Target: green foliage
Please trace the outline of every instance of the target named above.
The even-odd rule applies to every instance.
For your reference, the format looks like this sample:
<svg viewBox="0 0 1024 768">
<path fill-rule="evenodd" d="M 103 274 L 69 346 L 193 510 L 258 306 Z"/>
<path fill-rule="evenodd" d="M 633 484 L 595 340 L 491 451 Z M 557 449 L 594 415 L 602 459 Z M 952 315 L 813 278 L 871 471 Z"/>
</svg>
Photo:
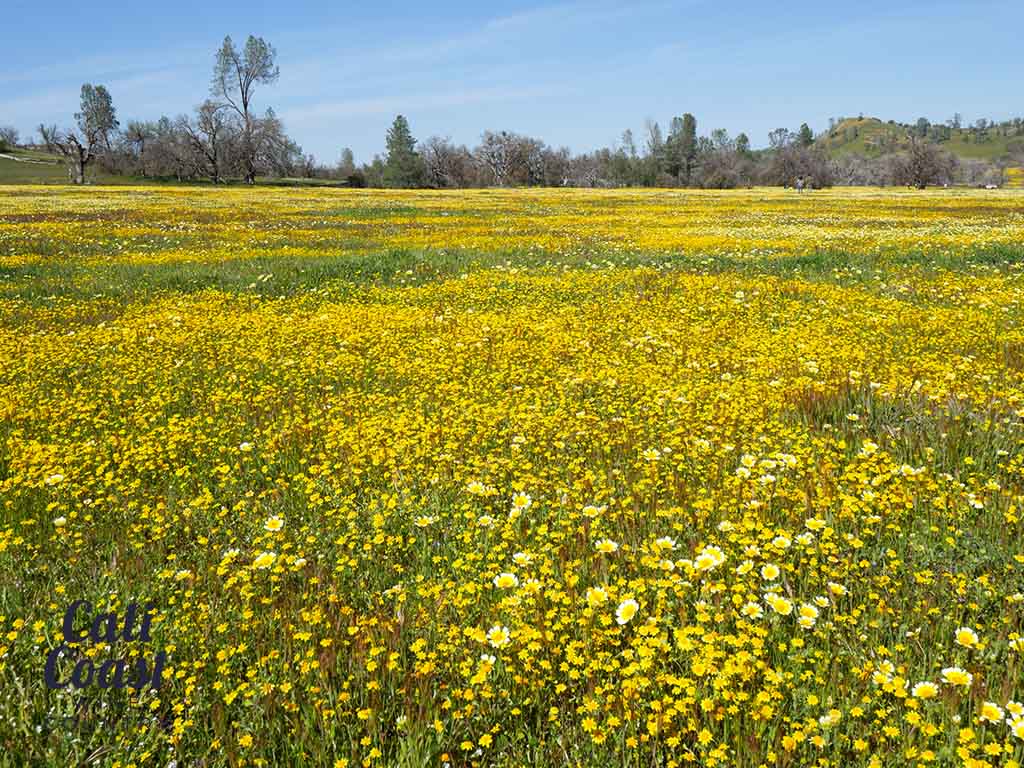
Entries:
<svg viewBox="0 0 1024 768">
<path fill-rule="evenodd" d="M 1013 123 L 987 128 L 983 131 L 976 127 L 959 127 L 954 124 L 933 124 L 922 118 L 911 125 L 905 125 L 892 121 L 884 122 L 876 118 L 847 118 L 838 122 L 814 143 L 836 158 L 848 155 L 861 155 L 877 157 L 905 150 L 912 135 L 938 145 L 960 158 L 994 160 L 1014 154 L 1016 145 L 1022 138 Z"/>
<path fill-rule="evenodd" d="M 82 84 L 81 93 L 80 112 L 75 114 L 75 118 L 86 140 L 89 145 L 102 144 L 108 144 L 110 133 L 116 130 L 119 126 L 111 96 L 104 85 Z"/>
<path fill-rule="evenodd" d="M 803 123 L 800 127 L 797 136 L 797 142 L 800 146 L 807 147 L 811 146 L 814 142 L 814 138 L 813 133 L 807 123 Z"/>
<path fill-rule="evenodd" d="M 735 149 L 737 154 L 745 158 L 750 158 L 752 155 L 749 138 L 746 133 L 741 133 L 736 137 L 735 144 Z"/>
<path fill-rule="evenodd" d="M 276 63 L 276 50 L 262 38 L 249 35 L 242 53 L 238 50 L 230 36 L 226 36 L 216 56 L 213 80 L 211 84 L 211 95 L 224 100 L 243 117 L 248 119 L 249 110 L 252 94 L 256 84 L 271 84 L 279 78 L 279 69 Z"/>
<path fill-rule="evenodd" d="M 425 171 L 422 160 L 416 150 L 416 141 L 412 135 L 408 122 L 403 115 L 398 115 L 387 133 L 387 152 L 383 177 L 384 186 L 392 188 L 415 188 L 424 185 Z"/>
<path fill-rule="evenodd" d="M 684 180 L 688 185 L 691 181 L 692 171 L 697 158 L 698 151 L 697 130 L 696 118 L 690 113 L 686 113 L 683 117 L 683 130 L 681 140 L 681 153 L 683 157 L 684 165 Z"/>
</svg>

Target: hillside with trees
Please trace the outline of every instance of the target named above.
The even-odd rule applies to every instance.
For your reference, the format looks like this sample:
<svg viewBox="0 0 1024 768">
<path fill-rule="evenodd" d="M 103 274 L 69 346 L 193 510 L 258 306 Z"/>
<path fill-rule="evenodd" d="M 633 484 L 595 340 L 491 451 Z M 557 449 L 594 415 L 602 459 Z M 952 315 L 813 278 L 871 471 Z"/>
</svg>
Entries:
<svg viewBox="0 0 1024 768">
<path fill-rule="evenodd" d="M 923 117 L 911 124 L 892 121 L 884 122 L 875 117 L 833 118 L 828 129 L 816 141 L 834 157 L 853 154 L 875 157 L 906 149 L 910 136 L 936 144 L 962 159 L 1011 160 L 1024 156 L 1024 121 L 1020 118 L 998 122 L 982 118 L 970 125 L 965 125 L 961 116 L 957 114 L 943 123 L 933 123 Z"/>
<path fill-rule="evenodd" d="M 968 126 L 959 113 L 941 123 L 934 123 L 923 117 L 913 123 L 885 122 L 873 117 L 837 118 L 831 119 L 829 129 L 816 138 L 815 145 L 834 161 L 839 183 L 899 183 L 904 179 L 908 158 L 925 153 L 940 166 L 934 183 L 956 183 L 975 186 L 1019 184 L 1019 167 L 1024 166 L 1024 120 L 1017 118 L 1000 122 L 981 118 Z"/>
</svg>

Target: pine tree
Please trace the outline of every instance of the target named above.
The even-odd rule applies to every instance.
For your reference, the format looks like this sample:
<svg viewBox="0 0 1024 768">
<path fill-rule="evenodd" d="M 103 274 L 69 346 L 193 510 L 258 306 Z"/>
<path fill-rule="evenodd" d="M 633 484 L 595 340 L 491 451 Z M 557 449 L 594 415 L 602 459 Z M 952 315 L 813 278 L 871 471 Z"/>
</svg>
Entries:
<svg viewBox="0 0 1024 768">
<path fill-rule="evenodd" d="M 695 117 L 690 113 L 684 113 L 682 123 L 682 131 L 680 139 L 680 152 L 682 159 L 684 181 L 686 185 L 690 185 L 692 172 L 697 156 L 697 125 Z"/>
<path fill-rule="evenodd" d="M 735 143 L 735 150 L 738 155 L 745 158 L 750 158 L 752 155 L 749 138 L 746 133 L 741 132 L 736 138 Z"/>
<path fill-rule="evenodd" d="M 671 120 L 669 135 L 665 143 L 665 169 L 667 173 L 677 179 L 680 177 L 684 163 L 682 152 L 683 121 L 681 117 L 675 117 Z"/>
<path fill-rule="evenodd" d="M 425 177 L 423 163 L 415 149 L 416 141 L 413 137 L 407 119 L 403 116 L 398 114 L 388 132 L 386 143 L 387 151 L 384 172 L 384 186 L 392 188 L 413 188 L 422 186 Z"/>
<path fill-rule="evenodd" d="M 797 137 L 798 144 L 803 147 L 808 147 L 812 145 L 814 141 L 813 133 L 807 123 L 803 123 L 800 127 Z"/>
</svg>

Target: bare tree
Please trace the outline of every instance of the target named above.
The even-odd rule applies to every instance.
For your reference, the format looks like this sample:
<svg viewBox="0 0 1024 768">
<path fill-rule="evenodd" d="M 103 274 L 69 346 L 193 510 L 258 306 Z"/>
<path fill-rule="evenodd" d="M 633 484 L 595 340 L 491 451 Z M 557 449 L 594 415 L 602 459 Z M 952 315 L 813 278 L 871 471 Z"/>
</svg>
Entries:
<svg viewBox="0 0 1024 768">
<path fill-rule="evenodd" d="M 137 172 L 145 177 L 147 173 L 145 152 L 147 143 L 155 137 L 155 128 L 152 123 L 140 121 L 130 121 L 124 132 L 124 141 L 137 159 Z"/>
<path fill-rule="evenodd" d="M 516 182 L 531 186 L 543 184 L 545 164 L 544 159 L 545 145 L 542 141 L 530 137 L 514 135 L 511 143 L 512 153 L 512 169 Z"/>
<path fill-rule="evenodd" d="M 565 182 L 567 186 L 582 187 L 594 187 L 607 185 L 603 178 L 601 163 L 595 153 L 579 155 L 572 158 L 569 164 L 569 172 Z"/>
<path fill-rule="evenodd" d="M 723 148 L 714 150 L 702 157 L 698 170 L 698 178 L 701 187 L 708 189 L 733 189 L 744 183 L 744 158 L 731 148 Z"/>
<path fill-rule="evenodd" d="M 546 147 L 543 152 L 543 184 L 547 186 L 565 186 L 568 182 L 571 166 L 571 151 L 566 147 L 555 149 Z"/>
<path fill-rule="evenodd" d="M 149 166 L 154 176 L 175 177 L 179 181 L 194 174 L 195 160 L 187 134 L 179 127 L 183 117 L 174 122 L 168 116 L 163 116 L 154 123 L 154 136 L 148 143 L 147 153 Z"/>
<path fill-rule="evenodd" d="M 300 147 L 288 137 L 281 122 L 272 109 L 268 108 L 263 117 L 253 121 L 252 146 L 256 152 L 252 160 L 254 169 L 260 169 L 267 173 L 279 176 L 293 176 L 301 163 L 302 152 Z M 242 159 L 248 171 L 248 157 L 243 137 L 242 147 L 243 151 Z"/>
<path fill-rule="evenodd" d="M 769 145 L 774 150 L 780 150 L 792 144 L 795 140 L 793 135 L 787 128 L 777 128 L 769 133 Z"/>
<path fill-rule="evenodd" d="M 837 159 L 832 162 L 836 183 L 841 185 L 854 186 L 885 186 L 891 183 L 892 179 L 890 164 L 887 158 L 870 158 L 861 154 L 849 154 Z"/>
<path fill-rule="evenodd" d="M 0 151 L 8 151 L 17 147 L 19 140 L 19 133 L 17 129 L 12 126 L 0 126 Z"/>
<path fill-rule="evenodd" d="M 279 78 L 275 49 L 261 38 L 250 35 L 242 52 L 235 46 L 230 36 L 225 37 L 221 48 L 217 53 L 211 90 L 211 94 L 233 110 L 242 121 L 241 153 L 245 172 L 245 181 L 250 184 L 255 182 L 257 158 L 258 153 L 256 120 L 251 113 L 252 99 L 258 84 L 271 84 Z"/>
<path fill-rule="evenodd" d="M 506 132 L 497 133 L 486 130 L 482 136 L 481 143 L 476 149 L 474 154 L 479 164 L 489 171 L 495 185 L 504 186 L 509 180 L 511 168 L 510 145 L 511 135 Z"/>
<path fill-rule="evenodd" d="M 190 148 L 210 180 L 215 184 L 220 183 L 223 179 L 223 169 L 225 158 L 225 147 L 232 132 L 232 126 L 227 114 L 227 108 L 208 99 L 197 108 L 194 122 L 183 116 L 178 121 L 179 128 L 187 137 Z"/>
<path fill-rule="evenodd" d="M 110 135 L 119 126 L 109 92 L 101 85 L 83 84 L 81 91 L 80 112 L 75 114 L 78 130 L 61 131 L 54 125 L 40 125 L 38 129 L 45 145 L 63 155 L 69 166 L 69 176 L 74 184 L 84 184 L 86 166 L 101 153 L 110 149 Z"/>
<path fill-rule="evenodd" d="M 911 134 L 909 138 L 907 152 L 896 160 L 893 169 L 896 182 L 924 189 L 930 184 L 943 184 L 951 181 L 956 168 L 956 160 L 954 156 L 941 150 L 933 142 L 921 141 Z"/>
<path fill-rule="evenodd" d="M 775 149 L 761 175 L 761 182 L 773 185 L 790 185 L 799 177 L 803 177 L 811 188 L 831 187 L 835 179 L 833 163 L 822 149 L 812 147 L 804 147 L 793 141 L 789 141 Z"/>
<path fill-rule="evenodd" d="M 300 165 L 300 170 L 303 178 L 311 179 L 316 177 L 318 170 L 318 165 L 315 156 L 311 154 L 307 154 L 301 158 Z"/>
<path fill-rule="evenodd" d="M 474 181 L 474 158 L 465 146 L 455 146 L 449 139 L 433 136 L 422 143 L 420 153 L 426 169 L 427 181 L 430 186 L 440 188 L 455 188 L 471 186 Z"/>
<path fill-rule="evenodd" d="M 42 141 L 47 150 L 59 152 L 68 163 L 69 179 L 76 184 L 84 184 L 85 170 L 90 161 L 94 158 L 93 149 L 89 143 L 82 140 L 74 131 L 62 132 L 53 124 L 49 125 L 39 124 L 38 129 Z"/>
<path fill-rule="evenodd" d="M 496 185 L 523 185 L 532 186 L 563 182 L 566 176 L 567 160 L 538 139 L 505 131 L 497 132 L 485 131 L 480 144 L 473 153 L 479 166 L 486 171 Z"/>
<path fill-rule="evenodd" d="M 994 162 L 977 159 L 960 159 L 957 166 L 957 175 L 962 182 L 970 186 L 985 186 L 989 185 L 1002 186 L 1006 180 L 1006 169 L 1011 165 L 1009 160 L 998 160 Z"/>
</svg>

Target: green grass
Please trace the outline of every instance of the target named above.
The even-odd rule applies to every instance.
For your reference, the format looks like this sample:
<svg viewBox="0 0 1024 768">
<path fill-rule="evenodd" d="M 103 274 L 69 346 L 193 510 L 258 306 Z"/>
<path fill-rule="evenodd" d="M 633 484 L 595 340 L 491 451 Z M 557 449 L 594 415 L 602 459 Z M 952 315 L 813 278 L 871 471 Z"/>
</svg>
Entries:
<svg viewBox="0 0 1024 768">
<path fill-rule="evenodd" d="M 40 150 L 20 148 L 6 151 L 2 153 L 26 160 L 33 160 L 47 162 L 53 164 L 57 164 L 62 162 L 62 158 L 56 154 Z"/>
<path fill-rule="evenodd" d="M 13 160 L 7 157 L 0 157 L 0 184 L 62 183 L 69 181 L 66 167 L 58 157 L 39 152 L 23 150 L 16 150 L 6 153 L 22 160 Z M 26 162 L 30 160 L 39 162 Z"/>
<path fill-rule="evenodd" d="M 1021 142 L 1023 137 L 1011 137 L 993 136 L 987 141 L 979 143 L 968 142 L 966 133 L 954 137 L 940 146 L 961 158 L 995 160 L 1009 155 L 1008 144 L 1015 141 Z"/>
<path fill-rule="evenodd" d="M 0 157 L 0 184 L 69 184 L 67 165 L 60 156 L 36 150 L 17 149 L 9 152 L 0 153 L 18 158 Z M 132 183 L 136 180 L 129 177 L 121 177 L 97 171 L 96 166 L 87 169 L 86 177 L 88 182 L 105 184 Z"/>
<path fill-rule="evenodd" d="M 549 252 L 508 250 L 483 252 L 448 249 L 443 251 L 393 248 L 367 252 L 302 256 L 251 257 L 208 263 L 181 260 L 159 263 L 102 263 L 57 259 L 17 266 L 0 266 L 0 297 L 36 303 L 62 299 L 142 300 L 169 293 L 188 294 L 210 289 L 256 296 L 284 297 L 309 292 L 335 296 L 372 285 L 399 286 L 448 279 L 473 270 L 502 268 L 509 263 L 532 269 L 586 268 L 595 266 L 648 267 L 707 275 L 728 273 L 860 286 L 879 294 L 894 295 L 899 286 L 890 283 L 911 269 L 917 278 L 931 279 L 948 272 L 1004 274 L 1024 263 L 1024 246 L 993 245 L 965 254 L 906 251 L 882 254 L 869 254 L 825 249 L 803 254 L 784 254 L 757 260 L 721 255 L 645 253 L 615 253 L 604 258 L 561 255 Z M 928 300 L 909 293 L 900 297 L 906 301 Z"/>
<path fill-rule="evenodd" d="M 834 158 L 857 154 L 875 157 L 889 153 L 906 144 L 906 129 L 898 124 L 884 122 L 876 118 L 852 118 L 841 121 L 828 133 L 817 140 L 818 146 L 822 147 Z M 1017 143 L 1024 144 L 1024 136 L 1002 136 L 990 131 L 988 140 L 978 143 L 971 140 L 971 134 L 965 130 L 954 130 L 950 139 L 939 144 L 943 148 L 960 158 L 994 160 L 1011 155 L 1011 146 Z M 849 137 L 846 132 L 856 128 L 857 138 Z M 886 142 L 884 149 L 877 145 L 882 141 Z"/>
<path fill-rule="evenodd" d="M 620 692 L 617 664 L 644 658 L 654 671 L 643 695 L 657 701 L 682 695 L 654 676 L 694 669 L 677 627 L 723 643 L 716 659 L 749 644 L 766 672 L 787 675 L 770 718 L 754 721 L 742 710 L 701 712 L 728 676 L 692 678 L 694 727 L 721 725 L 720 742 L 737 744 L 731 765 L 805 765 L 836 753 L 835 765 L 860 765 L 844 745 L 876 727 L 848 714 L 826 744 L 768 761 L 784 734 L 834 705 L 846 713 L 853 703 L 900 725 L 900 700 L 874 693 L 860 672 L 893 649 L 913 681 L 949 662 L 951 628 L 984 621 L 991 645 L 971 658 L 972 669 L 996 682 L 973 695 L 1005 701 L 1018 681 L 1002 654 L 1016 609 L 1003 599 L 1021 583 L 1021 531 L 1004 517 L 1021 494 L 1017 460 L 1023 428 L 996 393 L 1018 394 L 1020 245 L 975 245 L 968 251 L 813 252 L 762 257 L 609 250 L 605 253 L 389 248 L 366 254 L 327 244 L 317 256 L 267 255 L 257 247 L 226 261 L 143 263 L 118 252 L 146 244 L 120 224 L 161 221 L 155 206 L 132 211 L 133 189 L 102 211 L 75 210 L 98 190 L 78 190 L 46 221 L 50 231 L 0 240 L 0 329 L 8 331 L 0 421 L 0 522 L 14 532 L 1 554 L 0 613 L 56 638 L 62 609 L 73 598 L 153 600 L 168 611 L 143 654 L 171 646 L 183 678 L 145 700 L 94 690 L 73 696 L 43 688 L 38 666 L 48 646 L 27 628 L 10 643 L 0 699 L 0 765 L 69 765 L 322 766 L 379 745 L 384 753 L 373 766 L 668 765 L 697 743 L 686 732 L 677 748 L 650 741 L 634 752 L 623 741 L 641 732 L 630 719 L 601 746 L 582 733 L 582 706 L 594 686 Z M 628 542 L 649 540 L 675 523 L 690 547 L 753 499 L 750 544 L 820 516 L 831 531 L 795 559 L 786 583 L 794 596 L 815 594 L 833 574 L 851 585 L 842 620 L 796 645 L 781 623 L 749 635 L 729 619 L 692 619 L 707 592 L 663 593 L 665 642 L 650 659 L 567 611 L 589 581 L 634 565 L 592 566 L 591 539 L 608 531 Z M 498 604 L 474 587 L 515 548 L 544 553 L 545 601 L 508 615 L 546 630 L 560 618 L 584 655 L 576 676 L 563 643 L 524 647 L 520 654 L 550 671 L 531 679 L 503 661 L 469 717 L 449 714 L 458 654 L 482 649 L 444 638 L 490 623 Z M 486 466 L 503 489 L 519 479 L 527 461 L 553 496 L 523 526 L 468 543 L 458 467 Z M 219 553 L 238 542 L 255 547 L 268 514 L 288 519 L 286 546 L 305 543 L 315 565 L 242 592 L 213 579 Z M 362 208 L 336 207 L 331 195 L 296 196 L 296 204 L 255 224 L 285 228 L 307 221 L 417 213 L 370 197 Z M 160 718 L 180 714 L 184 737 L 177 750 L 158 741 L 157 730 L 100 724 L 98 715 L 60 723 L 77 703 L 135 714 L 150 702 Z M 780 474 L 766 496 L 733 478 L 740 456 L 784 451 L 800 458 L 800 470 Z M 619 523 L 574 520 L 567 490 L 586 471 L 575 495 L 607 481 L 610 497 L 629 499 Z M 971 701 L 947 698 L 925 709 L 953 743 L 973 719 Z M 322 604 L 335 653 L 311 642 L 308 672 L 295 633 Z M 631 459 L 654 438 L 683 458 L 663 475 L 640 473 Z M 454 660 L 429 678 L 413 666 L 419 641 Z M 76 480 L 67 490 L 22 479 L 59 461 Z M 501 726 L 493 749 L 478 760 L 459 743 L 493 724 Z M 89 515 L 63 538 L 46 526 L 65 509 Z M 452 521 L 436 535 L 407 527 L 421 512 Z M 200 203 L 219 194 L 195 190 L 188 223 L 218 221 Z M 17 210 L 0 215 L 0 228 L 32 230 L 37 220 Z M 928 396 L 949 372 L 963 390 L 988 396 Z M 644 273 L 590 276 L 593 265 L 650 265 Z M 372 678 L 366 662 L 375 647 L 397 667 Z M 224 699 L 241 682 L 280 686 L 271 692 Z M 402 507 L 377 523 L 378 499 L 401 492 Z M 448 278 L 437 290 L 376 290 L 369 285 L 405 285 Z M 170 230 L 152 244 L 185 252 L 186 233 Z M 974 276 L 1005 278 L 993 303 Z M 749 695 L 766 689 L 757 676 L 733 683 Z M 251 433 L 262 437 L 254 454 L 233 458 Z M 620 702 L 642 724 L 647 710 L 637 698 Z M 962 502 L 997 479 L 980 509 Z M 692 450 L 700 434 L 711 434 L 723 449 Z M 927 481 L 907 480 L 898 469 L 928 467 Z M 857 458 L 870 438 L 887 457 Z M 169 576 L 179 566 L 193 571 L 189 587 Z M 219 233 L 198 228 L 196 251 Z M 457 588 L 476 597 L 449 608 Z M 397 579 L 407 599 L 387 603 Z M 602 653 L 615 672 L 588 665 Z M 241 734 L 256 736 L 251 750 L 239 749 Z M 821 361 L 812 379 L 799 361 Z M 344 709 L 323 716 L 320 699 Z M 601 720 L 621 706 L 609 697 Z M 934 764 L 953 764 L 952 748 Z M 821 710 L 806 702 L 822 691 Z M 1001 195 L 1005 217 L 1017 210 Z"/>
<path fill-rule="evenodd" d="M 21 148 L 0 153 L 18 158 L 0 157 L 0 185 L 11 184 L 65 184 L 69 182 L 67 167 L 61 156 L 43 151 Z M 87 183 L 118 185 L 149 184 L 165 182 L 180 185 L 184 183 L 172 178 L 163 179 L 109 174 L 100 171 L 93 165 L 87 169 Z M 347 182 L 336 179 L 274 178 L 266 178 L 256 181 L 260 186 L 294 187 L 348 187 Z M 211 182 L 203 178 L 190 183 L 206 186 Z M 241 184 L 241 180 L 229 180 L 228 184 L 236 185 Z"/>
<path fill-rule="evenodd" d="M 16 150 L 0 154 L 15 155 L 22 160 L 0 157 L 0 185 L 41 184 L 69 184 L 67 167 L 60 157 L 37 151 Z M 180 181 L 174 178 L 146 178 L 135 176 L 115 175 L 98 171 L 93 165 L 87 171 L 87 183 L 109 185 L 124 185 L 168 183 L 176 186 L 189 185 L 209 186 L 209 180 Z M 332 179 L 278 178 L 257 179 L 258 186 L 289 187 L 349 187 L 344 181 Z M 228 180 L 228 185 L 242 185 L 241 180 Z M 31 160 L 39 162 L 25 162 Z"/>
</svg>

